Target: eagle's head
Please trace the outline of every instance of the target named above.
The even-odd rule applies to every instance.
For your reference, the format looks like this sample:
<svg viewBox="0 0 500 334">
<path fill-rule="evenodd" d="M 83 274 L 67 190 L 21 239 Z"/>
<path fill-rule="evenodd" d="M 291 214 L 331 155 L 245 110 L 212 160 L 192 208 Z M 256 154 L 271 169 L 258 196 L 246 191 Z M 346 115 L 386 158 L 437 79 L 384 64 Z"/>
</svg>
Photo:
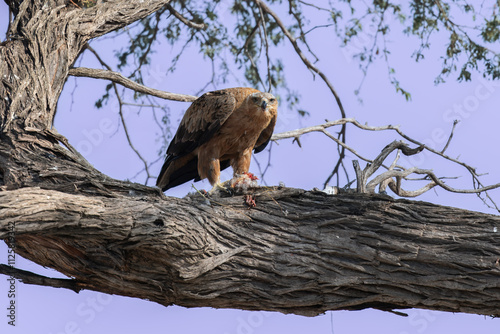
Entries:
<svg viewBox="0 0 500 334">
<path fill-rule="evenodd" d="M 274 95 L 273 95 L 269 93 L 257 92 L 259 93 L 254 93 L 249 96 L 249 101 L 252 105 L 256 106 L 261 110 L 265 112 L 269 112 L 271 113 L 277 109 L 278 104 L 277 100 Z"/>
</svg>

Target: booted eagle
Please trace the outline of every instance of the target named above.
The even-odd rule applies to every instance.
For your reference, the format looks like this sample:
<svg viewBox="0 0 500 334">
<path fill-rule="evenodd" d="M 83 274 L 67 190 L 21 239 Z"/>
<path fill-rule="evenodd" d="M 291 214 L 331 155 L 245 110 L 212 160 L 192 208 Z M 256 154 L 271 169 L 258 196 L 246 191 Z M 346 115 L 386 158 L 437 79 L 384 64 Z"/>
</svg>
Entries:
<svg viewBox="0 0 500 334">
<path fill-rule="evenodd" d="M 192 180 L 197 181 L 207 178 L 214 189 L 220 185 L 220 171 L 232 166 L 235 179 L 248 174 L 251 158 L 252 150 L 257 153 L 263 150 L 269 142 L 276 122 L 278 101 L 271 93 L 264 93 L 252 88 L 239 87 L 220 90 L 206 93 L 194 101 L 185 113 L 177 131 L 167 150 L 167 155 L 156 184 L 163 191 Z"/>
</svg>

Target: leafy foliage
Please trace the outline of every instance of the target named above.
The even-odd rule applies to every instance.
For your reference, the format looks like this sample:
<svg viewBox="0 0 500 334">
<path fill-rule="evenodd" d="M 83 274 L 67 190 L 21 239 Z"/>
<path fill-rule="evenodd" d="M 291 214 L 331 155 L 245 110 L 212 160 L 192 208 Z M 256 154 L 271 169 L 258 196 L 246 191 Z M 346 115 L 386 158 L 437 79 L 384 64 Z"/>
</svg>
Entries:
<svg viewBox="0 0 500 334">
<path fill-rule="evenodd" d="M 280 16 L 281 23 L 268 12 L 262 9 L 259 0 L 172 0 L 169 5 L 117 34 L 128 34 L 130 43 L 116 52 L 118 70 L 128 73 L 128 78 L 144 84 L 143 68 L 151 65 L 151 56 L 159 44 L 169 43 L 174 51 L 166 56 L 165 61 L 170 63 L 166 75 L 177 71 L 177 65 L 187 50 L 197 50 L 212 68 L 212 77 L 203 87 L 199 87 L 198 95 L 207 90 L 208 86 L 218 88 L 232 77 L 246 85 L 265 91 L 271 91 L 290 109 L 295 111 L 298 117 L 308 116 L 309 112 L 300 107 L 300 96 L 286 78 L 286 73 L 291 71 L 282 58 L 285 49 L 288 57 L 295 57 L 294 51 L 305 55 L 311 63 L 323 65 L 308 42 L 312 33 L 322 29 L 324 36 L 336 35 L 344 55 L 357 61 L 364 76 L 354 93 L 359 94 L 370 67 L 374 62 L 381 61 L 386 63 L 388 79 L 397 92 L 407 100 L 411 99 L 411 93 L 404 88 L 397 75 L 397 69 L 392 65 L 390 43 L 394 35 L 404 33 L 417 43 L 413 55 L 416 62 L 423 60 L 431 46 L 441 51 L 442 70 L 435 77 L 435 83 L 444 82 L 452 73 L 460 81 L 471 79 L 472 75 L 481 73 L 485 78 L 495 80 L 500 78 L 500 58 L 498 44 L 500 37 L 500 0 L 483 0 L 480 5 L 464 0 L 415 0 L 408 2 L 377 0 L 362 2 L 347 0 L 314 1 L 310 0 L 262 0 Z M 99 109 L 109 100 L 113 88 L 111 83 L 96 104 Z M 138 103 L 151 104 L 150 97 L 135 92 L 133 97 Z M 292 48 L 288 40 L 291 35 L 296 44 Z M 168 120 L 164 118 L 161 122 L 168 128 Z"/>
<path fill-rule="evenodd" d="M 428 1 L 415 1 L 411 3 L 412 25 L 404 31 L 408 34 L 417 35 L 421 41 L 420 49 L 415 53 L 417 61 L 423 57 L 423 50 L 430 47 L 429 40 L 432 34 L 444 28 L 448 36 L 448 43 L 443 58 L 443 67 L 441 73 L 436 77 L 436 82 L 443 82 L 445 78 L 454 72 L 459 71 L 458 80 L 470 80 L 473 70 L 483 73 L 484 77 L 495 80 L 500 78 L 499 74 L 500 60 L 498 51 L 488 48 L 488 46 L 498 41 L 500 36 L 498 11 L 499 1 L 486 1 L 477 9 L 466 1 L 456 0 L 448 3 L 426 0 Z M 470 36 L 481 36 L 483 41 L 478 41 Z"/>
<path fill-rule="evenodd" d="M 327 5 L 320 5 L 302 0 L 267 0 L 268 4 L 276 8 L 290 32 L 308 51 L 308 58 L 319 61 L 307 41 L 308 34 L 317 29 L 329 29 L 334 31 L 348 54 L 359 62 L 361 71 L 366 75 L 371 64 L 380 59 L 386 62 L 389 80 L 398 92 L 408 100 L 412 95 L 400 85 L 396 69 L 391 64 L 391 52 L 387 45 L 393 33 L 400 27 L 405 34 L 417 37 L 419 42 L 414 53 L 415 60 L 420 62 L 425 56 L 425 51 L 430 48 L 432 38 L 440 32 L 440 38 L 446 37 L 448 42 L 442 56 L 442 69 L 435 79 L 436 83 L 443 82 L 450 74 L 458 72 L 457 80 L 469 80 L 475 71 L 490 79 L 500 79 L 500 58 L 498 52 L 491 48 L 500 38 L 499 1 L 483 1 L 480 7 L 463 0 L 442 1 L 434 0 L 416 0 L 402 4 L 396 1 L 376 0 L 369 2 L 356 2 L 348 0 L 329 0 Z M 202 90 L 209 85 L 215 86 L 226 82 L 226 77 L 235 70 L 240 72 L 247 85 L 285 95 L 283 101 L 295 101 L 287 106 L 300 111 L 300 102 L 286 80 L 284 63 L 280 58 L 278 50 L 286 44 L 284 34 L 275 20 L 259 8 L 258 2 L 251 0 L 173 0 L 170 7 L 192 22 L 205 25 L 205 29 L 190 28 L 176 18 L 167 7 L 142 20 L 128 31 L 130 38 L 129 45 L 116 52 L 119 70 L 129 66 L 134 67 L 128 77 L 142 84 L 143 80 L 141 68 L 149 65 L 155 42 L 161 41 L 173 45 L 184 44 L 180 52 L 171 56 L 169 71 L 173 73 L 186 48 L 195 46 L 204 57 L 211 62 L 214 73 L 211 81 Z M 108 90 L 96 105 L 101 106 L 109 96 Z M 355 92 L 359 93 L 363 82 Z M 142 98 L 140 94 L 136 94 L 135 98 Z M 299 111 L 300 116 L 308 113 Z"/>
<path fill-rule="evenodd" d="M 359 61 L 361 70 L 366 75 L 370 65 L 379 58 L 383 58 L 387 64 L 389 78 L 395 89 L 407 99 L 411 97 L 410 93 L 401 87 L 399 81 L 396 77 L 396 69 L 390 65 L 390 51 L 387 45 L 391 35 L 400 26 L 404 27 L 402 31 L 407 35 L 416 37 L 419 43 L 413 55 L 416 61 L 422 60 L 425 56 L 425 51 L 430 48 L 432 38 L 446 38 L 448 42 L 442 56 L 442 71 L 437 75 L 435 83 L 443 82 L 450 74 L 458 72 L 457 80 L 470 80 L 473 70 L 481 73 L 488 79 L 499 79 L 499 52 L 488 48 L 488 44 L 492 45 L 499 40 L 499 24 L 498 13 L 499 1 L 483 1 L 480 6 L 476 4 L 477 9 L 467 1 L 455 0 L 447 2 L 435 0 L 416 0 L 403 4 L 393 1 L 374 1 L 370 4 L 353 6 L 350 1 L 342 1 L 350 6 L 342 12 L 352 14 L 343 27 L 339 23 L 338 17 L 332 19 L 336 24 L 336 31 L 345 48 L 352 48 L 363 36 L 364 42 L 351 54 Z M 482 36 L 482 41 L 477 41 L 469 36 Z M 436 40 L 435 43 L 439 49 L 440 41 Z"/>
</svg>

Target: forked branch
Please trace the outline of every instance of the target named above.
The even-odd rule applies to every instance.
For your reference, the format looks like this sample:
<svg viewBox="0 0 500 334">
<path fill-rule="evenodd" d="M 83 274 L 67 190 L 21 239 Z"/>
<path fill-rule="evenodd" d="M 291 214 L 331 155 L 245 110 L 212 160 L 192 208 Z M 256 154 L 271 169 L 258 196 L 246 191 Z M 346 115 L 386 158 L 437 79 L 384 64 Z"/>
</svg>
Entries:
<svg viewBox="0 0 500 334">
<path fill-rule="evenodd" d="M 273 135 L 271 140 L 276 141 L 291 138 L 299 143 L 299 138 L 306 133 L 315 132 L 320 132 L 324 134 L 368 164 L 362 171 L 357 160 L 353 162 L 358 183 L 357 190 L 362 193 L 373 193 L 378 185 L 382 193 L 387 186 L 399 196 L 406 197 L 415 197 L 435 187 L 436 185 L 448 191 L 456 193 L 472 193 L 477 194 L 484 193 L 489 190 L 500 188 L 500 183 L 486 186 L 479 181 L 479 177 L 474 168 L 461 161 L 450 157 L 443 153 L 446 150 L 438 151 L 410 137 L 401 131 L 399 126 L 388 125 L 384 126 L 376 127 L 364 125 L 351 118 L 346 118 L 334 121 L 328 121 L 323 124 L 280 133 Z M 383 163 L 390 153 L 397 149 L 402 150 L 404 155 L 411 155 L 426 150 L 445 159 L 462 166 L 472 175 L 474 182 L 479 186 L 472 189 L 457 189 L 446 184 L 432 171 L 413 167 L 408 169 L 397 164 L 398 156 L 390 167 L 385 166 Z M 389 145 L 373 160 L 364 157 L 346 144 L 341 142 L 326 129 L 335 126 L 348 124 L 348 123 L 366 131 L 380 131 L 391 130 L 395 131 L 403 138 L 419 146 L 414 149 L 409 149 L 405 143 L 396 141 Z M 416 174 L 425 175 L 424 180 L 431 181 L 420 189 L 413 191 L 404 190 L 401 186 L 402 179 L 406 179 L 411 174 Z M 384 167 L 387 171 L 379 175 L 369 182 L 368 179 L 379 167 Z M 497 210 L 498 210 L 496 203 L 485 193 Z M 452 131 L 446 146 L 448 145 L 453 135 Z"/>
</svg>

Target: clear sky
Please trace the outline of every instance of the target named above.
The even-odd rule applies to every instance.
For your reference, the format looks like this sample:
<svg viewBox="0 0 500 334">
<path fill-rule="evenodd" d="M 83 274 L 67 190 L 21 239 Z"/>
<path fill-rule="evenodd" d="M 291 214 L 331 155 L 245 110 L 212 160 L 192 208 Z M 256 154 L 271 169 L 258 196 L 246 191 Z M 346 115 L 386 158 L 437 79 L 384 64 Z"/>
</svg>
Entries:
<svg viewBox="0 0 500 334">
<path fill-rule="evenodd" d="M 44 334 L 103 333 L 203 333 L 212 334 L 316 333 L 320 334 L 367 333 L 423 334 L 446 333 L 499 333 L 500 320 L 482 316 L 408 309 L 409 318 L 374 310 L 332 312 L 312 318 L 268 312 L 255 312 L 201 308 L 165 307 L 143 300 L 84 291 L 79 294 L 66 290 L 18 284 L 16 288 L 18 311 L 15 329 L 8 325 L 6 316 L 8 284 L 4 275 L 0 278 L 0 333 L 40 333 Z M 339 42 L 328 30 L 319 30 L 310 35 L 311 44 L 320 59 L 317 64 L 329 77 L 341 96 L 348 116 L 371 125 L 400 124 L 402 130 L 416 139 L 438 148 L 443 148 L 454 119 L 461 119 L 447 153 L 477 168 L 479 173 L 489 173 L 483 177 L 484 184 L 500 183 L 499 157 L 495 145 L 499 140 L 500 82 L 488 83 L 475 74 L 472 81 L 458 84 L 452 76 L 446 83 L 435 86 L 433 82 L 441 67 L 439 56 L 445 42 L 437 38 L 432 40 L 432 48 L 425 60 L 417 64 L 410 58 L 416 41 L 397 34 L 393 37 L 391 58 L 402 85 L 413 94 L 410 102 L 396 94 L 388 79 L 385 65 L 382 61 L 371 68 L 361 91 L 363 103 L 359 103 L 353 93 L 363 77 L 349 50 L 338 48 Z M 142 167 L 138 158 L 127 145 L 114 101 L 98 111 L 93 104 L 108 82 L 92 79 L 70 78 L 61 97 L 55 126 L 98 169 L 115 178 L 144 182 L 144 172 L 133 178 Z M 321 188 L 337 157 L 335 144 L 321 134 L 315 133 L 301 137 L 302 149 L 288 140 L 273 145 L 271 167 L 264 178 L 270 186 L 283 181 L 287 186 L 308 189 L 315 187 Z M 276 132 L 324 123 L 325 118 L 335 120 L 341 116 L 324 84 L 306 70 L 291 47 L 285 46 L 276 51 L 284 58 L 288 83 L 302 95 L 302 105 L 312 116 L 300 119 L 286 107 L 280 108 Z M 160 44 L 145 82 L 154 88 L 178 93 L 195 94 L 211 76 L 209 67 L 193 50 L 180 62 L 177 73 L 165 76 L 173 50 Z M 125 114 L 134 144 L 150 162 L 156 160 L 161 149 L 151 110 L 126 107 Z M 397 137 L 395 133 L 366 133 L 350 127 L 348 131 L 348 143 L 365 157 L 374 158 L 382 148 Z M 426 154 L 405 163 L 432 169 L 440 176 L 460 176 L 447 182 L 457 188 L 470 188 L 470 178 L 464 170 Z M 495 214 L 474 195 L 451 194 L 439 189 L 418 198 L 425 201 Z M 106 61 L 114 65 L 113 50 L 121 48 L 120 40 L 109 40 L 90 43 Z M 155 102 L 169 106 L 171 122 L 175 128 L 188 104 L 155 100 Z M 18 257 L 16 267 L 53 277 L 63 277 L 52 270 L 43 268 Z M 0 35 L 3 40 L 8 14 L 3 0 L 0 4 Z M 166 195 L 183 196 L 191 190 L 191 183 L 168 191 Z M 81 66 L 99 67 L 93 57 L 85 53 Z M 7 263 L 7 246 L 0 244 L 0 263 Z M 267 153 L 262 153 L 257 156 L 262 166 L 266 164 Z M 215 88 L 237 85 L 237 78 L 229 78 L 229 83 Z M 158 174 L 162 161 L 151 167 L 153 174 Z M 499 191 L 491 191 L 490 195 L 500 202 Z M 356 46 L 362 48 L 367 43 L 360 39 Z M 207 183 L 197 183 L 197 188 L 208 188 Z M 251 170 L 258 174 L 258 166 L 253 162 Z M 222 178 L 230 178 L 229 171 Z"/>
</svg>

